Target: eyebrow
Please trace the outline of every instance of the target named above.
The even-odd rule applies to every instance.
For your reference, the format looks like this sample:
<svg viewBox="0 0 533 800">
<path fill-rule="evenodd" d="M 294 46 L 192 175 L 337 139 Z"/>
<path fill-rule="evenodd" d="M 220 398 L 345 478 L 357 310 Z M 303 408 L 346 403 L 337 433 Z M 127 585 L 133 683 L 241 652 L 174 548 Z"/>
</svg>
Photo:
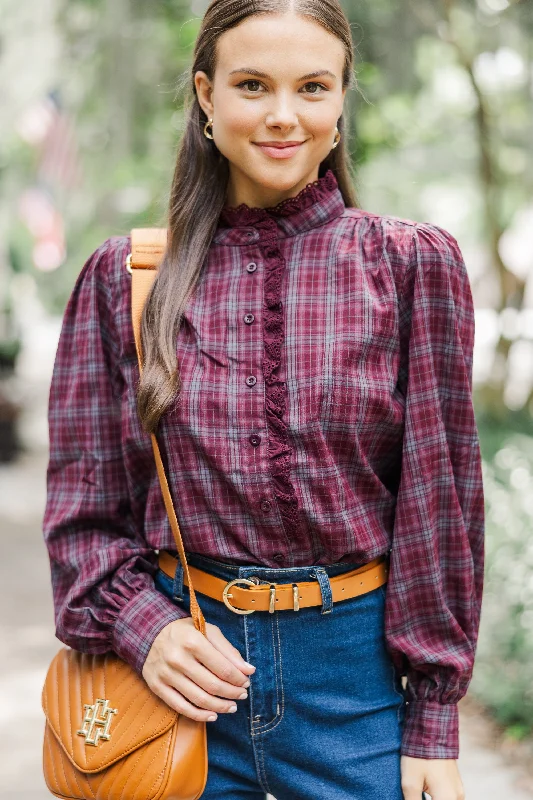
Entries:
<svg viewBox="0 0 533 800">
<path fill-rule="evenodd" d="M 253 68 L 246 67 L 233 70 L 228 75 L 232 75 L 236 73 L 247 73 L 263 78 L 271 78 L 268 74 Z M 313 78 L 327 75 L 336 80 L 336 75 L 329 70 L 325 69 L 315 71 L 302 76 L 297 80 L 308 80 Z"/>
</svg>

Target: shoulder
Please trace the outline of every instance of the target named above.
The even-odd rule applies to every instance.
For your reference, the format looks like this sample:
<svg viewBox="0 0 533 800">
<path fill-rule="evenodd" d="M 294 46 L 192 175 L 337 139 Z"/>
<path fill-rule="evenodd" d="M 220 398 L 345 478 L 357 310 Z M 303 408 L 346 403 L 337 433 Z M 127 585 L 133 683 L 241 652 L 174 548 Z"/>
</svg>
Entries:
<svg viewBox="0 0 533 800">
<path fill-rule="evenodd" d="M 119 235 L 109 237 L 103 241 L 88 255 L 77 276 L 64 312 L 64 327 L 70 326 L 97 334 L 108 342 L 111 348 L 117 347 L 119 337 L 118 332 L 121 326 L 128 323 L 127 314 L 122 313 L 122 309 L 129 309 L 131 302 L 131 277 L 126 269 L 126 259 L 130 246 L 130 235 Z"/>
<path fill-rule="evenodd" d="M 126 258 L 130 250 L 131 242 L 131 238 L 129 234 L 115 235 L 109 237 L 96 247 L 88 257 L 80 272 L 80 276 L 87 274 L 92 276 L 96 279 L 110 286 L 115 284 L 120 281 L 123 272 L 125 272 Z"/>
<path fill-rule="evenodd" d="M 464 262 L 459 245 L 455 237 L 447 230 L 433 223 L 390 215 L 373 213 L 359 208 L 347 207 L 338 221 L 338 231 L 339 236 L 338 253 L 340 257 L 357 255 L 362 260 L 384 265 L 400 278 L 417 267 L 427 270 L 437 268 L 464 271 Z"/>
<path fill-rule="evenodd" d="M 131 239 L 129 234 L 111 236 L 104 240 L 88 255 L 79 272 L 72 290 L 69 306 L 71 308 L 81 305 L 96 312 L 100 315 L 113 315 L 120 301 L 120 295 L 130 291 L 130 276 L 126 269 L 126 258 L 130 251 Z"/>
<path fill-rule="evenodd" d="M 337 222 L 346 246 L 356 247 L 366 239 L 372 239 L 385 250 L 403 252 L 409 257 L 414 253 L 418 240 L 429 249 L 439 249 L 446 252 L 452 249 L 458 250 L 459 246 L 454 236 L 447 230 L 433 223 L 390 215 L 374 213 L 359 208 L 347 207 Z"/>
</svg>

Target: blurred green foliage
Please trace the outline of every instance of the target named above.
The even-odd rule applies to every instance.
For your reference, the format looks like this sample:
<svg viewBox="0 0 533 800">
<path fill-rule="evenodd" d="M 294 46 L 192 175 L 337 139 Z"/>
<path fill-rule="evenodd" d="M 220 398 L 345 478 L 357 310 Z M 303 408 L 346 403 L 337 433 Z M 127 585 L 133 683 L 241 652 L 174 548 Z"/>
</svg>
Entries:
<svg viewBox="0 0 533 800">
<path fill-rule="evenodd" d="M 506 727 L 508 736 L 520 738 L 533 732 L 533 538 L 531 534 L 533 523 L 533 437 L 529 434 L 491 427 L 487 430 L 481 420 L 480 425 L 484 456 L 483 473 L 486 502 L 486 560 L 484 594 L 480 629 L 473 677 L 470 689 L 493 713 L 496 719 Z"/>
</svg>

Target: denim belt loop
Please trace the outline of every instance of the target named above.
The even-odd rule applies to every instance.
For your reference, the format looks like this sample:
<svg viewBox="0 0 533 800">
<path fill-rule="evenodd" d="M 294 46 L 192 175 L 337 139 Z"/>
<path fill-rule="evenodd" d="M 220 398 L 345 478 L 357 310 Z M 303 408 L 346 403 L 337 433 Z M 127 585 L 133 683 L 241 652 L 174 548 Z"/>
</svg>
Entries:
<svg viewBox="0 0 533 800">
<path fill-rule="evenodd" d="M 184 572 L 183 567 L 180 560 L 178 562 L 175 572 L 173 583 L 173 590 L 172 588 L 173 599 L 179 601 L 183 601 L 183 578 Z"/>
<path fill-rule="evenodd" d="M 331 613 L 333 609 L 333 602 L 331 586 L 327 571 L 323 568 L 317 568 L 313 571 L 312 575 L 318 579 L 322 598 L 321 614 Z"/>
</svg>

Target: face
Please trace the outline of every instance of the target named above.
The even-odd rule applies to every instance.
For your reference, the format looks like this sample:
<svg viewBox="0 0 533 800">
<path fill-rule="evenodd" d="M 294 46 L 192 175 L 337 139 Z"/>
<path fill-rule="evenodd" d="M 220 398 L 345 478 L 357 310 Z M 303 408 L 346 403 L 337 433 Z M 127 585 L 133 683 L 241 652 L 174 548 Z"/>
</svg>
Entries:
<svg viewBox="0 0 533 800">
<path fill-rule="evenodd" d="M 203 70 L 194 73 L 198 101 L 208 118 L 213 118 L 213 125 L 207 128 L 214 138 L 213 144 L 228 160 L 230 173 L 227 201 L 231 206 L 244 202 L 251 206 L 269 206 L 295 194 L 309 182 L 317 179 L 319 166 L 329 153 L 334 142 L 335 128 L 342 113 L 345 90 L 341 87 L 345 52 L 340 40 L 310 18 L 291 13 L 255 15 L 220 35 L 217 44 L 217 63 L 212 83 Z M 268 143 L 293 143 L 288 149 L 268 148 Z"/>
</svg>

